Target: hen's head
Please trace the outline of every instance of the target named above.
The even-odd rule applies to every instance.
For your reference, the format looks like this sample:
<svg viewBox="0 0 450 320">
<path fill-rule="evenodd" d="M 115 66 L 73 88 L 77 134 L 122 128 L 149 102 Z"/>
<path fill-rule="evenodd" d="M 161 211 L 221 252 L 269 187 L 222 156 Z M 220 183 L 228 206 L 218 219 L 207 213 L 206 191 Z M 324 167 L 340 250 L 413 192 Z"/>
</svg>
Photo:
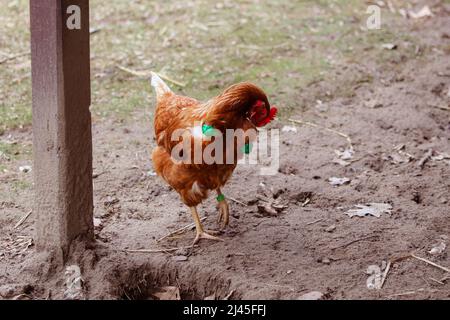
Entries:
<svg viewBox="0 0 450 320">
<path fill-rule="evenodd" d="M 248 116 L 249 120 L 257 127 L 261 127 L 264 126 L 274 119 L 277 113 L 277 108 L 275 107 L 270 107 L 270 105 L 266 102 L 262 100 L 256 100 L 256 101 L 253 105 L 249 111 Z"/>
<path fill-rule="evenodd" d="M 217 127 L 223 126 L 223 124 L 238 120 L 246 120 L 256 127 L 263 127 L 276 117 L 277 107 L 271 107 L 267 97 L 263 90 L 257 86 L 249 82 L 242 82 L 231 86 L 218 96 L 212 101 L 210 110 L 207 113 L 207 119 L 205 119 L 208 123 Z"/>
</svg>

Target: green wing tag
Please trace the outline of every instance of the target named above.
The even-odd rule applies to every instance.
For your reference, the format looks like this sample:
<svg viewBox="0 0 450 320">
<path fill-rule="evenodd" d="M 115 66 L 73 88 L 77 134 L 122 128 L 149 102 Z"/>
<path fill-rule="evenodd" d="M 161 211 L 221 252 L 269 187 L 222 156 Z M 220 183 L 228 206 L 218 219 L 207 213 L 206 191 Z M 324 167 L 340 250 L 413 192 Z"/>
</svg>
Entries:
<svg viewBox="0 0 450 320">
<path fill-rule="evenodd" d="M 250 143 L 248 143 L 244 145 L 241 149 L 241 151 L 245 154 L 249 154 L 252 150 L 253 145 Z"/>
<path fill-rule="evenodd" d="M 206 124 L 203 124 L 202 127 L 202 133 L 206 136 L 210 136 L 208 137 L 215 136 L 217 132 L 217 131 L 214 127 Z"/>
</svg>

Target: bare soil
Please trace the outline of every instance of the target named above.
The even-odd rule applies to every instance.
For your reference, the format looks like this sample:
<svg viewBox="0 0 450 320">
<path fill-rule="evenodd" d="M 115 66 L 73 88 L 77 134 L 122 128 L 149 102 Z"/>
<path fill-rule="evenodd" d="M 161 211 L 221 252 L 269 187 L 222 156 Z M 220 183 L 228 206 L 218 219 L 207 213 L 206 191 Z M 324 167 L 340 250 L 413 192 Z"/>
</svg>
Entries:
<svg viewBox="0 0 450 320">
<path fill-rule="evenodd" d="M 312 122 L 350 135 L 355 152 L 348 167 L 334 163 L 335 150 L 347 148 L 348 142 L 341 136 L 319 128 L 297 125 L 297 132 L 281 132 L 280 169 L 276 176 L 259 176 L 258 168 L 247 166 L 238 167 L 223 193 L 245 204 L 230 201 L 232 216 L 230 227 L 221 236 L 226 242 L 203 241 L 192 251 L 182 248 L 174 252 L 142 253 L 123 252 L 124 249 L 157 249 L 189 246 L 194 236 L 194 230 L 160 242 L 156 240 L 175 230 L 192 222 L 189 212 L 175 192 L 153 173 L 149 154 L 154 144 L 150 113 L 155 102 L 149 101 L 147 113 L 138 112 L 124 122 L 109 120 L 94 122 L 94 172 L 96 235 L 95 244 L 88 248 L 75 248 L 71 263 L 80 264 L 85 282 L 85 294 L 88 299 L 148 299 L 156 288 L 168 285 L 180 287 L 182 299 L 202 299 L 214 293 L 221 299 L 233 291 L 232 299 L 295 299 L 310 291 L 321 291 L 326 299 L 450 299 L 450 280 L 442 280 L 448 273 L 416 259 L 394 260 L 412 252 L 443 266 L 450 267 L 449 251 L 450 241 L 450 159 L 440 159 L 439 154 L 450 153 L 450 110 L 450 65 L 449 52 L 437 50 L 421 55 L 418 47 L 418 56 L 413 59 L 390 61 L 381 68 L 364 58 L 335 72 L 330 78 L 301 89 L 295 94 L 299 101 L 314 101 L 315 97 L 327 96 L 321 103 L 314 102 L 304 111 L 296 111 L 291 117 Z M 43 254 L 36 252 L 31 242 L 34 235 L 34 213 L 18 229 L 13 226 L 32 206 L 32 193 L 25 191 L 0 201 L 0 297 L 47 298 L 63 298 L 65 270 L 52 267 Z M 427 38 L 430 44 L 449 42 L 450 21 L 447 16 L 437 16 L 410 32 L 412 36 Z M 392 204 L 392 213 L 379 216 L 349 217 L 344 213 L 355 205 L 373 202 Z M 392 260 L 392 264 L 382 290 L 369 290 L 366 285 L 368 266 Z M 263 192 L 287 205 L 286 209 L 272 216 L 259 212 L 257 196 Z M 350 95 L 324 94 L 364 72 L 373 75 L 373 81 L 356 85 Z M 218 212 L 213 196 L 199 208 L 207 227 L 215 229 Z M 4 133 L 9 139 L 32 143 L 30 129 Z M 335 187 L 328 182 L 329 177 L 346 177 L 352 180 L 349 184 Z M 431 255 L 428 251 L 441 240 L 448 246 L 441 254 Z M 11 184 L 18 178 L 16 173 L 2 173 L 1 182 Z M 431 149 L 434 156 L 421 164 L 421 158 Z M 7 165 L 14 169 L 24 164 L 19 160 Z M 289 122 L 277 121 L 271 126 L 281 128 Z M 19 173 L 31 183 L 31 174 Z"/>
</svg>

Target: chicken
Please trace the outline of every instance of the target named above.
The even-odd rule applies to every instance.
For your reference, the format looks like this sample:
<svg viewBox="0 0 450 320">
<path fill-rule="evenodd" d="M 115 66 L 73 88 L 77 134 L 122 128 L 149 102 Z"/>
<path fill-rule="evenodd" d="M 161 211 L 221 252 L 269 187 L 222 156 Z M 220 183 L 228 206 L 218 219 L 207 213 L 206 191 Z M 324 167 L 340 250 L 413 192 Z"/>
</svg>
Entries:
<svg viewBox="0 0 450 320">
<path fill-rule="evenodd" d="M 196 234 L 193 244 L 197 243 L 200 239 L 223 240 L 216 236 L 218 232 L 205 230 L 198 215 L 197 206 L 208 197 L 208 193 L 212 190 L 216 192 L 219 209 L 219 217 L 218 222 L 222 230 L 229 224 L 229 206 L 221 190 L 231 176 L 240 158 L 249 151 L 251 144 L 256 138 L 256 128 L 268 124 L 275 116 L 277 111 L 276 107 L 271 107 L 265 93 L 254 84 L 247 82 L 240 83 L 233 85 L 216 97 L 206 102 L 201 102 L 189 97 L 177 95 L 165 84 L 157 74 L 152 73 L 151 85 L 155 88 L 157 102 L 154 120 L 154 127 L 157 146 L 153 149 L 152 156 L 153 165 L 157 174 L 165 180 L 172 188 L 178 192 L 184 204 L 189 207 L 196 226 Z M 208 149 L 213 150 L 209 155 L 212 160 L 205 156 Z M 228 141 L 227 136 L 231 133 L 235 135 Z"/>
</svg>

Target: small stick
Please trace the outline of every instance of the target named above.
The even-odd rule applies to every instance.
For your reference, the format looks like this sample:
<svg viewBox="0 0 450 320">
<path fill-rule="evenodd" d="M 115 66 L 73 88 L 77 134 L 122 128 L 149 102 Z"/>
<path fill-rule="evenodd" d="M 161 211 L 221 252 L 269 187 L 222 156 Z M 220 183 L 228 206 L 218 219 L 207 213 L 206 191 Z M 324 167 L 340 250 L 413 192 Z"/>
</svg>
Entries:
<svg viewBox="0 0 450 320">
<path fill-rule="evenodd" d="M 175 80 L 165 75 L 159 73 L 155 73 L 162 79 L 168 81 L 180 87 L 185 87 L 186 85 L 186 84 Z"/>
<path fill-rule="evenodd" d="M 119 65 L 116 67 L 123 71 L 138 77 L 142 77 L 146 78 L 151 76 L 150 72 L 140 71 L 136 71 Z M 167 76 L 159 73 L 154 72 L 162 79 L 165 80 L 174 84 L 181 87 L 185 87 L 187 85 L 184 83 L 182 83 Z"/>
<path fill-rule="evenodd" d="M 319 222 L 325 220 L 322 218 L 320 219 L 319 219 L 306 223 L 306 225 L 311 225 Z"/>
<path fill-rule="evenodd" d="M 385 282 L 391 266 L 391 261 L 389 260 L 384 272 L 383 275 L 381 282 L 380 289 L 382 288 Z"/>
<path fill-rule="evenodd" d="M 181 233 L 185 231 L 194 227 L 195 227 L 195 223 L 191 223 L 172 232 L 156 240 L 156 242 L 159 242 L 173 235 Z M 204 217 L 199 220 L 202 222 L 208 217 Z"/>
<path fill-rule="evenodd" d="M 431 277 L 429 279 L 441 285 L 445 285 L 445 283 L 439 280 L 435 279 Z"/>
<path fill-rule="evenodd" d="M 32 211 L 31 209 L 29 212 L 20 219 L 14 227 L 14 229 L 16 229 L 27 220 L 30 215 L 31 215 Z"/>
<path fill-rule="evenodd" d="M 14 300 L 18 300 L 23 297 L 25 297 L 31 300 L 37 300 L 35 299 L 31 296 L 27 294 L 20 294 L 15 296 L 11 299 Z"/>
<path fill-rule="evenodd" d="M 244 206 L 248 206 L 248 205 L 238 200 L 231 197 L 227 197 L 227 198 L 236 203 L 240 204 Z"/>
<path fill-rule="evenodd" d="M 311 198 L 307 198 L 302 204 L 302 205 L 300 206 L 305 207 L 309 202 L 310 204 Z"/>
<path fill-rule="evenodd" d="M 91 28 L 89 31 L 89 32 L 91 35 L 101 31 L 102 29 L 102 27 L 97 27 L 99 28 Z"/>
<path fill-rule="evenodd" d="M 131 74 L 135 76 L 142 77 L 149 77 L 150 75 L 150 73 L 142 71 L 136 71 L 122 66 L 118 65 L 117 68 L 127 73 Z"/>
<path fill-rule="evenodd" d="M 417 293 L 417 291 L 406 291 L 406 292 L 394 294 L 387 296 L 390 297 L 395 297 L 408 295 L 412 295 Z M 421 289 L 417 290 L 420 291 L 420 290 Z"/>
<path fill-rule="evenodd" d="M 412 253 L 411 252 L 411 257 L 412 257 L 419 260 L 424 262 L 435 267 L 445 271 L 449 273 L 450 273 L 450 269 L 439 265 L 431 261 L 424 258 L 419 257 Z"/>
<path fill-rule="evenodd" d="M 450 111 L 450 107 L 443 106 L 439 105 L 430 105 L 430 106 L 443 110 Z"/>
<path fill-rule="evenodd" d="M 408 291 L 400 293 L 394 294 L 393 294 L 386 297 L 395 297 L 400 296 L 411 295 L 415 294 L 419 292 L 426 292 L 424 291 L 431 293 L 439 292 L 439 290 L 432 290 L 434 289 L 429 290 L 422 288 L 420 288 L 414 291 Z"/>
<path fill-rule="evenodd" d="M 174 248 L 158 249 L 123 249 L 118 251 L 123 251 L 131 253 L 156 253 L 167 252 L 171 252 L 184 249 L 189 249 L 193 247 L 191 246 L 187 246 L 189 247 L 178 247 Z"/>
<path fill-rule="evenodd" d="M 377 235 L 371 235 L 369 236 L 363 237 L 349 242 L 343 245 L 332 248 L 331 250 L 335 250 L 340 248 L 344 248 L 348 246 L 357 242 L 365 240 L 376 237 L 380 237 Z"/>
<path fill-rule="evenodd" d="M 419 161 L 417 164 L 422 170 L 425 164 L 431 157 L 433 153 L 433 150 L 431 149 L 429 149 Z"/>
<path fill-rule="evenodd" d="M 235 252 L 237 253 L 231 253 L 228 255 L 233 256 L 245 256 L 245 253 L 239 252 Z"/>
<path fill-rule="evenodd" d="M 306 125 L 313 127 L 319 128 L 330 132 L 338 135 L 345 138 L 347 141 L 350 147 L 353 149 L 352 141 L 349 135 L 343 133 L 336 130 L 319 125 L 308 121 L 297 120 L 293 119 L 290 119 L 288 120 L 294 123 Z"/>
<path fill-rule="evenodd" d="M 229 300 L 229 297 L 230 299 L 233 294 L 234 294 L 235 290 L 231 290 L 229 294 L 225 297 L 224 298 L 223 300 Z"/>
<path fill-rule="evenodd" d="M 20 57 L 29 55 L 32 53 L 28 52 L 23 52 L 18 54 L 2 59 L 4 60 L 0 60 L 0 64 L 2 64 L 8 61 L 13 60 Z"/>
</svg>

